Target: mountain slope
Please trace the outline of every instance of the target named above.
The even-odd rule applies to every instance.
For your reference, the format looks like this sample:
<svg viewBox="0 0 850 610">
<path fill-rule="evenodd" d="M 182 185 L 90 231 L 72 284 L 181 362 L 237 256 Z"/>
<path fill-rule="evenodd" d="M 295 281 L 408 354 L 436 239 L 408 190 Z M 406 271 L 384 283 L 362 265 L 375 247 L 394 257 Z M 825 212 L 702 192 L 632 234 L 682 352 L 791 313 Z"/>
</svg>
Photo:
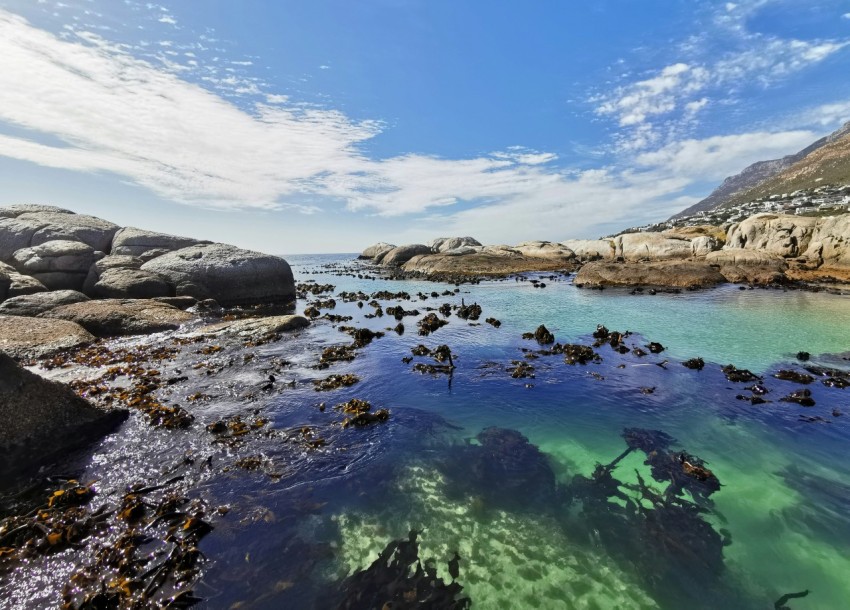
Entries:
<svg viewBox="0 0 850 610">
<path fill-rule="evenodd" d="M 723 183 L 706 198 L 670 218 L 674 219 L 691 215 L 701 211 L 709 211 L 725 205 L 732 205 L 752 200 L 765 195 L 803 188 L 810 188 L 823 184 L 850 181 L 850 121 L 835 132 L 818 140 L 797 153 L 779 159 L 757 162 L 749 166 L 738 174 L 726 178 Z M 829 152 L 815 156 L 824 149 L 829 149 Z M 822 165 L 823 172 L 816 169 Z"/>
</svg>

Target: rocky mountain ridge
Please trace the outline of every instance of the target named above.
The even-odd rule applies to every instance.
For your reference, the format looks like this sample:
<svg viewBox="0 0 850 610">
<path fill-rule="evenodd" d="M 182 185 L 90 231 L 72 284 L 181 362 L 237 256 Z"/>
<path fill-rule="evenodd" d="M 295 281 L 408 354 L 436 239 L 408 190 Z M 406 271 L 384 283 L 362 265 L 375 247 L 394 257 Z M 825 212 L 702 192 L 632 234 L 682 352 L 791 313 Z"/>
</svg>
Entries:
<svg viewBox="0 0 850 610">
<path fill-rule="evenodd" d="M 706 198 L 670 218 L 675 220 L 724 207 L 741 204 L 772 195 L 831 184 L 850 183 L 850 122 L 846 122 L 840 129 L 820 139 L 798 152 L 778 159 L 757 162 L 747 167 L 738 174 L 726 178 L 721 185 Z"/>
</svg>

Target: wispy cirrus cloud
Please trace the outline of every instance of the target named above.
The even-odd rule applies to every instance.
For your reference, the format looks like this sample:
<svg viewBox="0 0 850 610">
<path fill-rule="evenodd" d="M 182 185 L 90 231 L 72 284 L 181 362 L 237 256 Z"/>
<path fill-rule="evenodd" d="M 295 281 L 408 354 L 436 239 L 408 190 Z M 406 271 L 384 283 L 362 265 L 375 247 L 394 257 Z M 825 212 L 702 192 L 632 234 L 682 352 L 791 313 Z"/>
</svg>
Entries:
<svg viewBox="0 0 850 610">
<path fill-rule="evenodd" d="M 632 153 L 680 139 L 701 111 L 713 104 L 733 102 L 743 89 L 757 85 L 765 89 L 821 62 L 850 46 L 850 38 L 838 40 L 821 39 L 803 40 L 753 32 L 748 27 L 748 18 L 774 0 L 743 0 L 716 8 L 708 23 L 711 31 L 685 39 L 678 47 L 681 60 L 650 71 L 643 77 L 619 85 L 608 91 L 590 96 L 589 100 L 598 116 L 615 120 L 619 129 L 615 139 L 619 151 Z M 717 48 L 717 40 L 723 40 L 726 51 Z"/>
</svg>

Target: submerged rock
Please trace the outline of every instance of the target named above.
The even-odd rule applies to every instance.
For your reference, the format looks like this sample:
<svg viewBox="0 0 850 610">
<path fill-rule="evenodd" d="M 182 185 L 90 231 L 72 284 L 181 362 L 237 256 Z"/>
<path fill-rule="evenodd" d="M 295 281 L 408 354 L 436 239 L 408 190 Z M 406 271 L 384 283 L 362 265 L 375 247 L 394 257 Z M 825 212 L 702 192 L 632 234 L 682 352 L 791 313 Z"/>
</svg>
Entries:
<svg viewBox="0 0 850 610">
<path fill-rule="evenodd" d="M 118 409 L 107 412 L 96 408 L 75 394 L 65 385 L 47 380 L 20 367 L 6 353 L 0 352 L 0 420 L 3 424 L 0 428 L 0 470 L 7 477 L 10 471 L 43 462 L 94 440 L 108 432 L 127 417 L 127 411 Z"/>
</svg>

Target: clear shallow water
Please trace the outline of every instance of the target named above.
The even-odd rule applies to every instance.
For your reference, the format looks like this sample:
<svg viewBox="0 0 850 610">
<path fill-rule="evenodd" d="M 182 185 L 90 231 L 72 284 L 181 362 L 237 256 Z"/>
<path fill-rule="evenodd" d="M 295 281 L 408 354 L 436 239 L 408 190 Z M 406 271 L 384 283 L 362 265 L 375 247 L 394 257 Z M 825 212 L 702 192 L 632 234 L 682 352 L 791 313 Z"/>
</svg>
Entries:
<svg viewBox="0 0 850 610">
<path fill-rule="evenodd" d="M 310 278 L 346 290 L 409 292 L 414 300 L 399 302 L 408 309 L 476 301 L 503 326 L 472 325 L 451 315 L 448 324 L 427 338 L 416 335 L 415 317 L 404 317 L 405 335 L 390 332 L 360 351 L 356 360 L 319 371 L 312 368 L 322 347 L 351 341 L 327 322 L 318 321 L 297 337 L 257 348 L 259 362 L 209 380 L 209 393 L 224 398 L 193 406 L 199 424 L 184 433 L 151 429 L 135 417 L 87 458 L 82 479 L 100 479 L 103 497 L 122 489 L 130 478 L 159 477 L 190 453 L 197 464 L 210 455 L 226 463 L 230 453 L 211 448 L 202 426 L 210 420 L 247 409 L 236 388 L 263 378 L 274 360 L 290 362 L 277 376 L 296 387 L 247 407 L 261 410 L 280 431 L 310 425 L 331 427 L 328 448 L 304 452 L 270 439 L 249 450 L 275 461 L 285 476 L 275 481 L 262 472 L 200 472 L 192 477 L 193 493 L 230 510 L 200 546 L 210 561 L 197 591 L 208 608 L 324 608 L 329 590 L 344 576 L 369 565 L 390 540 L 405 537 L 412 527 L 422 531 L 420 557 L 435 557 L 442 576 L 455 550 L 462 556 L 459 580 L 477 608 L 770 608 L 782 594 L 810 589 L 809 597 L 788 602 L 794 610 L 847 608 L 850 532 L 847 444 L 850 424 L 850 391 L 809 385 L 817 404 L 809 409 L 776 400 L 801 386 L 765 376 L 770 404 L 755 406 L 735 399 L 745 385 L 727 382 L 718 365 L 729 363 L 768 375 L 779 368 L 795 367 L 792 355 L 803 349 L 815 355 L 846 352 L 850 301 L 834 295 L 724 288 L 704 292 L 649 296 L 577 290 L 566 280 L 549 281 L 545 290 L 512 281 L 461 287 L 459 295 L 418 301 L 415 294 L 455 288 L 428 282 L 375 281 L 326 274 L 320 265 L 351 259 L 329 257 L 289 257 L 299 282 Z M 672 447 L 704 459 L 723 485 L 701 518 L 730 543 L 722 549 L 723 570 L 709 577 L 707 566 L 662 529 L 647 537 L 649 554 L 628 545 L 628 535 L 612 535 L 619 500 L 586 513 L 583 502 L 563 497 L 577 475 L 590 476 L 597 464 L 610 464 L 626 447 L 621 434 L 630 427 L 662 430 L 676 439 Z M 520 431 L 545 457 L 561 490 L 555 495 L 517 494 L 466 452 L 468 441 L 491 426 Z M 587 341 L 597 324 L 638 333 L 627 340 L 628 345 L 660 341 L 668 350 L 642 358 L 599 347 L 602 363 L 568 367 L 558 355 L 534 359 L 535 379 L 512 379 L 505 369 L 537 344 L 519 337 L 544 322 L 560 342 Z M 23 566 L 0 584 L 0 607 L 46 607 L 76 561 L 71 553 L 39 565 Z M 392 411 L 389 422 L 360 430 L 340 430 L 331 406 L 355 397 Z M 401 360 L 418 344 L 451 346 L 457 368 L 451 378 L 416 373 Z M 628 455 L 612 472 L 621 483 L 635 485 L 639 476 L 661 492 L 665 485 L 652 481 L 643 452 Z M 397 323 L 390 317 L 363 319 L 372 308 L 339 302 L 333 313 L 356 316 L 350 324 L 384 331 Z M 359 375 L 359 384 L 329 393 L 315 393 L 311 380 L 346 371 Z M 505 457 L 521 482 L 534 474 L 519 452 Z M 678 362 L 698 355 L 707 361 L 703 371 L 689 371 Z M 806 423 L 799 416 L 821 416 L 825 422 Z M 824 357 L 833 366 L 846 363 L 837 357 Z"/>
</svg>

